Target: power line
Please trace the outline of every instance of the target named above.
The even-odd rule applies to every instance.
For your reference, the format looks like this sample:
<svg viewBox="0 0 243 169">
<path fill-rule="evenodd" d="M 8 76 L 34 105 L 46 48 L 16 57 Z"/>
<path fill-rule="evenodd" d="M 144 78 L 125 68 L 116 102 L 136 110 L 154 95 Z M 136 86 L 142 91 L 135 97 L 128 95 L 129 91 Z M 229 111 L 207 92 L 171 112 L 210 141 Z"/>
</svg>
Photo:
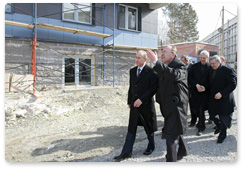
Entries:
<svg viewBox="0 0 243 169">
<path fill-rule="evenodd" d="M 234 16 L 238 16 L 234 14 L 233 14 L 227 10 L 225 9 L 223 9 L 232 15 Z"/>
<path fill-rule="evenodd" d="M 221 9 L 220 13 L 217 23 L 215 27 L 215 31 L 216 30 L 219 20 L 221 16 L 222 11 Z"/>
</svg>

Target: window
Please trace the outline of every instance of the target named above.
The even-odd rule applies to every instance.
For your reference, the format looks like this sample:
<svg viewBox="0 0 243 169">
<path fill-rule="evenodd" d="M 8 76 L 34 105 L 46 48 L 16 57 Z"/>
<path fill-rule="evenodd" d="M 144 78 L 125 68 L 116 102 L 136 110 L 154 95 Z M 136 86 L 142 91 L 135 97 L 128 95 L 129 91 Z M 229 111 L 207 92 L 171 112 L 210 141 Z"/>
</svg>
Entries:
<svg viewBox="0 0 243 169">
<path fill-rule="evenodd" d="M 91 24 L 92 20 L 91 15 L 92 17 L 92 4 L 90 3 L 75 4 L 67 3 L 63 3 L 63 20 L 72 21 L 76 22 L 83 23 Z"/>
<path fill-rule="evenodd" d="M 89 57 L 63 57 L 63 84 L 66 86 L 72 85 L 79 86 L 86 86 L 93 85 L 94 82 L 92 76 L 93 78 L 93 75 L 94 71 L 92 67 L 93 59 Z"/>
<path fill-rule="evenodd" d="M 133 30 L 137 31 L 138 29 L 138 8 L 137 8 L 123 5 L 119 5 L 118 16 L 118 26 L 120 29 Z"/>
</svg>

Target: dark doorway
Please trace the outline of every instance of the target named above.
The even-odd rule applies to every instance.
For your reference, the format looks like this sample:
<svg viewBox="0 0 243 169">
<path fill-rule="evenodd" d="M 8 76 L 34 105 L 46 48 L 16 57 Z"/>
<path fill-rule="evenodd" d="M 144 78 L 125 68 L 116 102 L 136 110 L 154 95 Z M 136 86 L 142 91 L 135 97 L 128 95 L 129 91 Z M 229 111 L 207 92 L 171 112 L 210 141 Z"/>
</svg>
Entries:
<svg viewBox="0 0 243 169">
<path fill-rule="evenodd" d="M 65 58 L 65 85 L 75 85 L 75 59 L 71 58 Z"/>
</svg>

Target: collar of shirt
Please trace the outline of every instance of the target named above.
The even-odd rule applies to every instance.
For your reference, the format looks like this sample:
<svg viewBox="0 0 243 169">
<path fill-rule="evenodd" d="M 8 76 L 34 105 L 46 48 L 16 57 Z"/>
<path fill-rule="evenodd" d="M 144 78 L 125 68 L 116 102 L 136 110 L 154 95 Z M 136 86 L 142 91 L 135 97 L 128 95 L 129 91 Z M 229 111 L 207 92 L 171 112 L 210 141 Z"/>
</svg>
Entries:
<svg viewBox="0 0 243 169">
<path fill-rule="evenodd" d="M 137 70 L 137 72 L 139 68 L 141 73 L 145 65 L 141 66 L 143 67 L 138 67 Z"/>
</svg>

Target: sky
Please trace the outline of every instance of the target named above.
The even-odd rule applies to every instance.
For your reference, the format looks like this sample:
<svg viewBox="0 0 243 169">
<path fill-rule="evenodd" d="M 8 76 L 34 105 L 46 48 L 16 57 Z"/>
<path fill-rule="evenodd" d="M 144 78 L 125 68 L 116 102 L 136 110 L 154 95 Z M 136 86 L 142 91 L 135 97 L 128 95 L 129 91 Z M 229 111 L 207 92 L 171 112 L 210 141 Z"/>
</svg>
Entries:
<svg viewBox="0 0 243 169">
<path fill-rule="evenodd" d="M 224 5 L 224 23 L 226 23 L 237 15 L 237 4 L 233 3 L 209 2 L 189 2 L 194 10 L 196 11 L 198 18 L 197 29 L 199 32 L 199 41 L 203 39 L 213 32 L 215 30 L 222 26 L 222 11 Z M 167 25 L 165 21 L 169 19 L 164 15 L 162 14 L 162 10 L 158 10 L 158 23 L 160 26 L 159 33 L 161 33 L 163 38 L 164 37 L 166 36 L 166 32 L 170 29 L 166 26 L 162 26 L 165 24 Z M 164 17 L 159 17 L 162 16 Z"/>
<path fill-rule="evenodd" d="M 207 36 L 215 30 L 219 28 L 222 24 L 222 15 L 221 11 L 224 5 L 224 23 L 227 23 L 227 20 L 229 20 L 235 17 L 234 15 L 237 15 L 237 4 L 233 3 L 224 3 L 216 2 L 218 3 L 207 2 L 203 2 L 197 3 L 194 2 L 190 3 L 195 11 L 196 11 L 199 20 L 197 25 L 199 33 L 199 40 L 201 40 Z M 221 16 L 220 14 L 221 12 Z"/>
</svg>

